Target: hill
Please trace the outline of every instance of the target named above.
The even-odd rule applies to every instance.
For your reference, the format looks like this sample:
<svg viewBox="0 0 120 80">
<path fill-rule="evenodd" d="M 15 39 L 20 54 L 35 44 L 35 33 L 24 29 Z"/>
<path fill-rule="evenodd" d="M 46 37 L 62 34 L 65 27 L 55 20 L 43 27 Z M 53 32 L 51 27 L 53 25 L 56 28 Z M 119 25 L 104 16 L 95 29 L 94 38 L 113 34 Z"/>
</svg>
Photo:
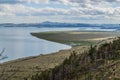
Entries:
<svg viewBox="0 0 120 80">
<path fill-rule="evenodd" d="M 78 46 L 80 47 L 75 47 L 71 49 L 65 50 L 61 50 L 57 52 L 49 54 L 44 55 L 44 54 L 39 55 L 37 56 L 33 56 L 25 58 L 23 58 L 7 62 L 3 63 L 0 64 L 0 80 L 24 80 L 24 78 L 28 77 L 32 77 L 30 76 L 37 74 L 39 71 L 39 73 L 45 70 L 50 68 L 54 68 L 57 65 L 61 64 L 64 60 L 65 58 L 70 56 L 71 52 L 74 50 L 79 51 L 77 52 L 82 53 L 83 51 L 88 49 L 88 46 Z"/>
<path fill-rule="evenodd" d="M 39 73 L 31 77 L 31 80 L 120 80 L 120 38 L 116 38 L 116 39 L 108 43 L 105 43 L 98 46 L 91 46 L 89 50 L 84 52 L 81 54 L 77 54 L 76 50 L 75 52 L 74 50 L 70 57 L 65 59 L 62 64 L 59 65 L 52 69 L 50 69 L 43 71 L 40 75 Z"/>
<path fill-rule="evenodd" d="M 39 27 L 37 28 L 46 27 L 51 27 L 49 28 L 58 27 L 79 27 L 77 28 L 84 27 L 96 28 L 107 29 L 115 29 L 120 30 L 120 25 L 118 24 L 93 24 L 79 23 L 68 23 L 60 22 L 56 22 L 44 21 L 46 22 L 36 23 L 21 23 L 17 24 L 13 23 L 6 23 L 0 24 L 0 27 Z"/>
</svg>

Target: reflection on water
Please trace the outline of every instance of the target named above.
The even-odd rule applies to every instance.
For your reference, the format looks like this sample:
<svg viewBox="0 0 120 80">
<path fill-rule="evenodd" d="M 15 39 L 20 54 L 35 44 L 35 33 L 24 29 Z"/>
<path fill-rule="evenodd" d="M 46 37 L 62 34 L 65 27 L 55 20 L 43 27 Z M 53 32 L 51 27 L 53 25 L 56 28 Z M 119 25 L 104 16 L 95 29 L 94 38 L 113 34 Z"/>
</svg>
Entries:
<svg viewBox="0 0 120 80">
<path fill-rule="evenodd" d="M 3 55 L 5 56 L 6 54 L 8 57 L 8 58 L 4 60 L 2 60 L 2 62 L 11 60 L 24 57 L 32 56 L 42 54 L 46 54 L 54 52 L 56 52 L 62 49 L 67 49 L 71 47 L 66 45 L 65 45 L 53 42 L 48 41 L 41 39 L 39 39 L 30 35 L 30 32 L 36 32 L 51 31 L 56 31 L 61 30 L 59 31 L 68 30 L 75 30 L 78 28 L 74 29 L 76 28 L 35 28 L 31 27 L 27 28 L 21 27 L 23 28 L 12 27 L 14 28 L 9 28 L 1 27 L 0 30 L 0 52 L 4 47 L 5 49 L 5 51 Z"/>
</svg>

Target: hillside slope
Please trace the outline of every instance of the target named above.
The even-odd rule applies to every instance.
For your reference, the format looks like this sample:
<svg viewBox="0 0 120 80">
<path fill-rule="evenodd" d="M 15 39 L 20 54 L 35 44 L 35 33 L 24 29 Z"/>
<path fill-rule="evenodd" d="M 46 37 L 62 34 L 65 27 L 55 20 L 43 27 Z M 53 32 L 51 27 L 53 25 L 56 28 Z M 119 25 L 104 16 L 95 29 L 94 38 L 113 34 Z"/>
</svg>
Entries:
<svg viewBox="0 0 120 80">
<path fill-rule="evenodd" d="M 89 50 L 84 52 L 82 53 L 84 54 L 77 54 L 76 50 L 75 52 L 74 50 L 70 57 L 65 59 L 63 63 L 60 65 L 55 67 L 55 68 L 43 71 L 40 75 L 39 73 L 31 77 L 31 80 L 120 80 L 120 38 L 117 38 L 111 42 L 102 44 L 98 46 L 91 46 Z"/>
<path fill-rule="evenodd" d="M 9 78 L 9 80 L 24 80 L 25 77 L 29 77 L 36 74 L 37 73 L 45 70 L 50 68 L 54 68 L 57 65 L 61 64 L 64 60 L 65 58 L 70 56 L 70 53 L 74 50 L 79 51 L 77 52 L 82 53 L 83 51 L 88 49 L 88 46 L 78 46 L 80 47 L 75 47 L 71 49 L 65 50 L 61 50 L 58 52 L 53 53 L 44 55 L 44 54 L 36 56 L 26 57 L 28 58 L 23 58 L 7 62 L 3 63 L 0 64 L 0 80 L 4 80 L 5 78 L 5 80 Z"/>
</svg>

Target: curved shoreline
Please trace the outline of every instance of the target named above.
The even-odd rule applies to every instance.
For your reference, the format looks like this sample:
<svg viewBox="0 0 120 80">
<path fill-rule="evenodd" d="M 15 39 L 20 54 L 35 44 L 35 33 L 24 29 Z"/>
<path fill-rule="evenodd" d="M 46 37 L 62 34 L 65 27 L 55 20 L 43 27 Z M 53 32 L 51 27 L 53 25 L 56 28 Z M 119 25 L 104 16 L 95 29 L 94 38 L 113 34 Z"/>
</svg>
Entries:
<svg viewBox="0 0 120 80">
<path fill-rule="evenodd" d="M 69 57 L 69 56 L 74 50 L 78 52 L 79 54 L 88 49 L 88 46 L 78 46 L 80 47 L 76 47 L 69 49 L 65 50 L 61 50 L 58 52 L 53 53 L 45 55 L 31 56 L 33 57 L 22 58 L 15 60 L 10 61 L 0 64 L 0 72 L 5 69 L 5 70 L 4 74 L 8 74 L 9 75 L 13 73 L 15 73 L 13 72 L 17 70 L 16 69 L 20 70 L 13 76 L 12 75 L 12 79 L 11 80 L 13 80 L 14 77 L 15 79 L 16 80 L 23 80 L 20 78 L 28 77 L 26 76 L 34 75 L 33 71 L 34 72 L 38 72 L 38 71 L 40 72 L 50 68 L 53 68 L 57 65 L 61 64 L 64 60 L 64 59 Z M 8 72 L 12 70 L 13 70 L 12 72 Z M 16 76 L 18 78 L 15 78 Z"/>
</svg>

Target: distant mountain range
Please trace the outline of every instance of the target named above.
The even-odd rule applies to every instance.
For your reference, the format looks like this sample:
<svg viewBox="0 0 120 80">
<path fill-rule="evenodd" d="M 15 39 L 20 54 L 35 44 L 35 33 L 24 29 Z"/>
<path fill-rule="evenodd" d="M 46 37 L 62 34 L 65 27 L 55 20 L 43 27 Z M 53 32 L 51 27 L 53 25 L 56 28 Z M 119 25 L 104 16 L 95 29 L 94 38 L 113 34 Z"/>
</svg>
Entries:
<svg viewBox="0 0 120 80">
<path fill-rule="evenodd" d="M 37 23 L 24 23 L 18 24 L 10 23 L 6 23 L 0 24 L 0 27 L 96 27 L 104 29 L 119 29 L 120 31 L 120 24 L 92 24 L 78 23 L 63 23 L 57 22 L 53 22 L 45 21 L 47 22 Z"/>
</svg>

